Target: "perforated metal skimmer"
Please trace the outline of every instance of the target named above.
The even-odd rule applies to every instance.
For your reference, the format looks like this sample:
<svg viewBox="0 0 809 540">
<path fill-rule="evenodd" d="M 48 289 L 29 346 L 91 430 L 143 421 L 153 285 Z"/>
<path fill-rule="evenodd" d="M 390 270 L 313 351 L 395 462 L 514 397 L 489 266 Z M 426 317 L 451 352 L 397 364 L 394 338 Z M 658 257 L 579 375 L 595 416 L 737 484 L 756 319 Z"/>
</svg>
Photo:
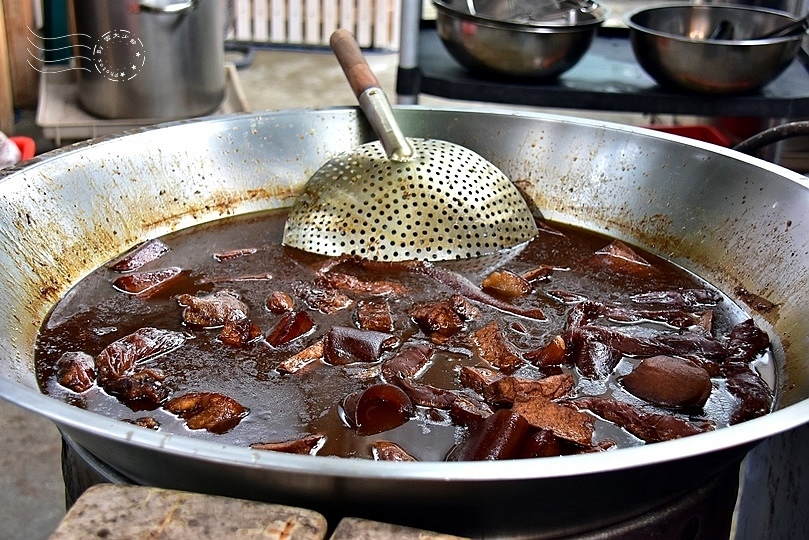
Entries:
<svg viewBox="0 0 809 540">
<path fill-rule="evenodd" d="M 284 243 L 310 252 L 328 255 L 353 254 L 375 260 L 438 260 L 461 259 L 489 254 L 530 240 L 537 232 L 535 221 L 522 197 L 513 184 L 500 170 L 472 151 L 451 143 L 437 140 L 409 139 L 416 152 L 416 158 L 403 162 L 390 161 L 379 141 L 363 145 L 355 150 L 333 158 L 314 174 L 298 197 L 287 220 Z"/>
<path fill-rule="evenodd" d="M 369 85 L 353 82 L 351 71 L 359 63 L 370 72 L 352 35 L 339 29 L 332 37 L 332 46 L 358 96 L 362 108 L 380 139 L 332 158 L 311 177 L 291 208 L 285 227 L 283 244 L 309 252 L 332 256 L 349 254 L 382 261 L 466 259 L 491 254 L 528 241 L 538 233 L 534 217 L 515 185 L 495 166 L 473 151 L 453 143 L 430 139 L 405 138 L 396 124 L 388 101 L 372 73 Z M 349 40 L 351 59 L 341 57 L 340 46 L 335 46 L 335 37 Z"/>
</svg>

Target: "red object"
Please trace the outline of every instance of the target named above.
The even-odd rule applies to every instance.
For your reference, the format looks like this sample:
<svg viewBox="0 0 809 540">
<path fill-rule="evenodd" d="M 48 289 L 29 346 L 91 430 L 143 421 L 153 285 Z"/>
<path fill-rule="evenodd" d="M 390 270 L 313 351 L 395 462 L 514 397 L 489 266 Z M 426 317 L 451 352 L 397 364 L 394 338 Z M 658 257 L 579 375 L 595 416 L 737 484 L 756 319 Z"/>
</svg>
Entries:
<svg viewBox="0 0 809 540">
<path fill-rule="evenodd" d="M 36 151 L 36 143 L 32 138 L 23 136 L 12 136 L 8 139 L 16 144 L 22 154 L 21 161 L 33 158 Z"/>
<path fill-rule="evenodd" d="M 654 125 L 646 127 L 654 130 L 686 137 L 726 147 L 731 147 L 731 142 L 723 132 L 712 126 L 706 125 L 680 126 L 661 126 Z"/>
</svg>

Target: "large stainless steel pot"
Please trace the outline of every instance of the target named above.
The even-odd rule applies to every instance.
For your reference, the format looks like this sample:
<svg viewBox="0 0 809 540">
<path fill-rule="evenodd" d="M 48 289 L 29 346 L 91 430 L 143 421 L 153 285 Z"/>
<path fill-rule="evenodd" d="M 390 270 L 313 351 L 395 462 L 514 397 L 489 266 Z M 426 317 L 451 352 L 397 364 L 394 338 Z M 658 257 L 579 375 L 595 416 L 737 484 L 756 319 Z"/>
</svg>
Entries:
<svg viewBox="0 0 809 540">
<path fill-rule="evenodd" d="M 186 118 L 210 113 L 220 105 L 225 91 L 224 51 L 225 7 L 223 0 L 69 0 L 70 25 L 77 65 L 79 104 L 93 115 L 113 119 L 130 118 L 164 120 Z"/>
<path fill-rule="evenodd" d="M 540 114 L 416 108 L 396 109 L 404 131 L 414 136 L 441 138 L 469 147 L 504 169 L 546 217 L 604 232 L 642 246 L 696 271 L 742 303 L 756 294 L 775 304 L 773 309 L 758 311 L 749 305 L 758 323 L 777 339 L 778 410 L 771 415 L 715 432 L 637 448 L 587 455 L 485 463 L 392 463 L 279 454 L 167 435 L 106 418 L 48 398 L 38 391 L 32 365 L 32 348 L 38 328 L 50 307 L 69 287 L 95 267 L 144 239 L 223 216 L 288 205 L 309 176 L 328 158 L 374 138 L 354 108 L 248 114 L 175 123 L 57 150 L 1 177 L 0 192 L 0 396 L 51 419 L 79 445 L 138 483 L 302 505 L 332 515 L 351 515 L 401 522 L 444 532 L 537 537 L 574 532 L 637 515 L 691 489 L 738 462 L 756 441 L 809 422 L 809 185 L 804 177 L 763 161 L 723 148 L 633 127 Z"/>
</svg>

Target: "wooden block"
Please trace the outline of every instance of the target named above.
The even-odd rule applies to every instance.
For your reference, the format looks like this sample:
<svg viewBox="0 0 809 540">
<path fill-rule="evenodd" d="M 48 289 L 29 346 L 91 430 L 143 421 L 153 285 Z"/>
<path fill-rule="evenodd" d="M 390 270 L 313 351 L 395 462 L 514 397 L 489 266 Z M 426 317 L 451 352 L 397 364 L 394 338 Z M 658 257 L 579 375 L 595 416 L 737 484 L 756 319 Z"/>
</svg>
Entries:
<svg viewBox="0 0 809 540">
<path fill-rule="evenodd" d="M 314 511 L 279 505 L 149 487 L 107 484 L 98 484 L 85 491 L 67 513 L 49 540 L 73 540 L 79 538 L 103 538 L 107 540 L 155 539 L 176 540 L 232 539 L 237 540 L 320 540 L 326 537 L 327 527 L 325 518 Z"/>
<path fill-rule="evenodd" d="M 468 540 L 461 537 L 437 533 L 409 527 L 378 522 L 356 518 L 342 518 L 329 540 L 447 540 Z"/>
</svg>

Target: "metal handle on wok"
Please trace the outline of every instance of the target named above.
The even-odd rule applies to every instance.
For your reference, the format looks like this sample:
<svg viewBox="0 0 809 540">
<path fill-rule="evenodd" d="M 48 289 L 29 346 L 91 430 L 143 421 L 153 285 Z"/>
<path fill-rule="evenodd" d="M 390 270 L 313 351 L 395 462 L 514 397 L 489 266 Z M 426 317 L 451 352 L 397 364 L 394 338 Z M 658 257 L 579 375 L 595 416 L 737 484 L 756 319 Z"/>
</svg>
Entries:
<svg viewBox="0 0 809 540">
<path fill-rule="evenodd" d="M 330 45 L 357 99 L 362 110 L 381 143 L 389 159 L 396 161 L 409 161 L 415 157 L 415 151 L 402 132 L 394 117 L 391 105 L 378 80 L 365 59 L 354 35 L 344 29 L 338 29 L 330 36 Z"/>
<path fill-rule="evenodd" d="M 752 154 L 764 147 L 781 141 L 785 139 L 809 135 L 809 121 L 795 121 L 770 128 L 758 133 L 739 143 L 732 149 L 748 154 Z"/>
</svg>

